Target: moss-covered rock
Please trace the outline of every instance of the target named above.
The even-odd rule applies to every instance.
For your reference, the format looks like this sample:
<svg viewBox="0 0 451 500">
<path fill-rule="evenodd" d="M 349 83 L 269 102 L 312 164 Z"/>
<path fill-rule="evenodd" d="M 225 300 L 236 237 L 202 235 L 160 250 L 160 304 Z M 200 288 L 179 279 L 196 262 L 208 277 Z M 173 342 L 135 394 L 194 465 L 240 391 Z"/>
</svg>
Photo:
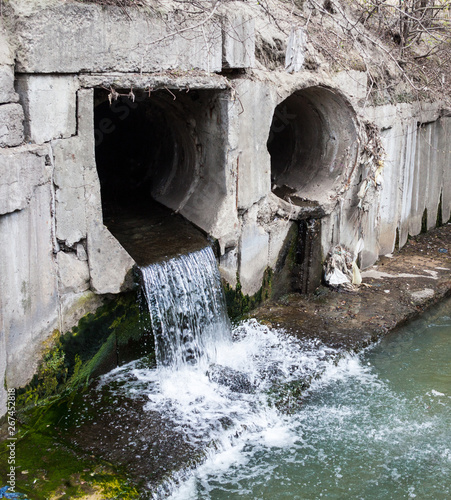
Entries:
<svg viewBox="0 0 451 500">
<path fill-rule="evenodd" d="M 273 385 L 268 392 L 268 401 L 270 405 L 275 407 L 284 414 L 292 414 L 297 412 L 301 404 L 303 391 L 309 386 L 311 380 L 296 380 L 294 381 L 286 382 Z"/>
<path fill-rule="evenodd" d="M 83 399 L 81 393 L 74 390 L 63 397 L 50 399 L 35 406 L 20 410 L 17 415 L 17 432 L 15 436 L 15 467 L 16 491 L 26 494 L 26 498 L 35 500 L 69 498 L 135 499 L 139 497 L 138 491 L 125 470 L 81 449 L 71 438 L 72 432 L 64 432 L 63 426 L 70 430 L 73 425 L 68 408 L 73 407 L 72 416 L 83 409 L 79 406 Z M 6 440 L 0 443 L 0 476 L 2 484 L 6 484 L 7 473 L 9 469 L 8 460 L 10 453 Z"/>
<path fill-rule="evenodd" d="M 80 320 L 77 326 L 62 335 L 56 329 L 43 347 L 43 358 L 37 373 L 27 387 L 17 390 L 17 404 L 19 408 L 29 404 L 35 404 L 41 399 L 85 385 L 93 378 L 131 360 L 154 353 L 154 345 L 149 314 L 146 306 L 136 292 L 128 292 L 115 297 L 101 307 L 94 313 L 89 313 Z"/>
</svg>

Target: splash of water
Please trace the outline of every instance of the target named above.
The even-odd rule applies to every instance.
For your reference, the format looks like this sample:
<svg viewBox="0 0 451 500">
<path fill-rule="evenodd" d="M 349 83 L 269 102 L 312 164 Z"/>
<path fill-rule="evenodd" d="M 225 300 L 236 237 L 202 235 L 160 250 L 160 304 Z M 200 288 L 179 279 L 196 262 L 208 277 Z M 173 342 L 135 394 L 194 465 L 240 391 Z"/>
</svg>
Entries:
<svg viewBox="0 0 451 500">
<path fill-rule="evenodd" d="M 170 367 L 174 370 L 178 370 L 188 365 L 207 364 L 215 359 L 217 345 L 230 340 L 230 324 L 227 316 L 219 272 L 213 251 L 210 246 L 199 251 L 177 257 L 173 259 L 141 268 L 142 282 L 149 307 L 155 339 L 157 363 L 159 367 Z"/>
<path fill-rule="evenodd" d="M 146 411 L 161 413 L 174 429 L 183 434 L 187 443 L 200 449 L 209 449 L 211 456 L 228 457 L 227 462 L 251 439 L 263 440 L 270 446 L 283 446 L 293 441 L 293 436 L 287 425 L 288 415 L 299 406 L 301 391 L 339 355 L 337 351 L 327 348 L 316 341 L 301 342 L 282 331 L 270 329 L 253 320 L 243 322 L 233 330 L 227 316 L 219 272 L 212 249 L 208 248 L 141 269 L 143 287 L 149 306 L 156 346 L 157 370 L 153 369 L 137 361 L 112 372 L 103 378 L 103 383 L 121 380 L 126 382 L 121 388 L 128 394 L 147 395 Z M 156 497 L 164 496 L 173 488 L 167 483 Z"/>
<path fill-rule="evenodd" d="M 207 260 L 213 266 L 215 278 L 200 276 L 208 271 L 205 263 L 195 270 L 187 268 L 187 261 L 168 264 L 168 273 L 191 273 L 183 292 L 175 291 L 177 279 L 160 275 L 161 267 L 154 268 L 159 281 L 149 282 L 148 294 L 157 313 L 154 325 L 167 335 L 166 343 L 176 339 L 177 347 L 162 353 L 157 369 L 139 360 L 114 370 L 102 378 L 102 384 L 119 383 L 117 391 L 123 391 L 127 396 L 145 398 L 144 413 L 159 414 L 194 449 L 207 451 L 204 463 L 195 470 L 178 470 L 153 493 L 152 499 L 170 496 L 174 500 L 222 499 L 234 497 L 260 498 L 305 497 L 364 498 L 390 498 L 449 498 L 449 485 L 442 478 L 449 478 L 450 448 L 446 432 L 449 421 L 446 411 L 449 395 L 440 375 L 427 390 L 426 396 L 408 398 L 402 382 L 413 377 L 401 377 L 398 373 L 388 382 L 380 378 L 390 368 L 407 366 L 404 358 L 392 364 L 390 350 L 380 357 L 364 353 L 359 356 L 326 347 L 318 341 L 301 341 L 280 330 L 271 329 L 250 319 L 231 330 L 224 316 L 223 299 L 215 287 L 220 284 L 213 257 L 211 253 Z M 183 341 L 183 325 L 171 330 L 171 322 L 192 314 L 198 316 L 193 325 L 196 343 Z M 431 321 L 427 327 L 440 346 L 439 354 L 444 352 L 445 338 L 440 344 L 441 329 L 448 326 L 449 317 L 445 316 L 439 321 Z M 183 300 L 178 305 L 179 293 L 191 295 L 200 308 L 215 301 L 219 309 L 210 306 L 206 314 Z M 408 335 L 406 348 L 395 345 L 394 353 L 408 353 L 412 363 L 413 353 L 426 351 L 409 347 L 412 340 Z M 214 284 L 201 300 L 197 298 L 207 286 L 199 284 L 202 279 Z M 413 370 L 416 374 L 431 365 L 422 360 Z M 386 357 L 388 361 L 379 372 L 376 368 Z M 434 473 L 434 482 L 424 479 Z M 175 295 L 171 298 L 165 295 L 168 290 Z M 165 305 L 173 309 L 165 315 Z M 198 357 L 190 357 L 193 349 Z"/>
</svg>

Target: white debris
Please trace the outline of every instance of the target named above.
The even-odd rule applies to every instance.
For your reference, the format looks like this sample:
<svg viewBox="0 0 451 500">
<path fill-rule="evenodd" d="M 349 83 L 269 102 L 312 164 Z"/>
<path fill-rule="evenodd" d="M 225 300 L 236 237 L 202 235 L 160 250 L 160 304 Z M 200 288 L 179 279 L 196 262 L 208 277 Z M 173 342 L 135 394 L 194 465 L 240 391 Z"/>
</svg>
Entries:
<svg viewBox="0 0 451 500">
<path fill-rule="evenodd" d="M 427 289 L 420 290 L 415 292 L 411 292 L 411 297 L 415 303 L 420 303 L 424 301 L 425 300 L 433 298 L 435 294 L 434 290 L 426 288 Z"/>
<path fill-rule="evenodd" d="M 346 288 L 352 289 L 356 286 L 360 285 L 362 281 L 361 273 L 356 263 L 356 260 L 361 243 L 359 241 L 356 253 L 354 255 L 343 246 L 337 245 L 330 251 L 325 263 L 325 281 L 330 286 L 342 286 Z"/>
</svg>

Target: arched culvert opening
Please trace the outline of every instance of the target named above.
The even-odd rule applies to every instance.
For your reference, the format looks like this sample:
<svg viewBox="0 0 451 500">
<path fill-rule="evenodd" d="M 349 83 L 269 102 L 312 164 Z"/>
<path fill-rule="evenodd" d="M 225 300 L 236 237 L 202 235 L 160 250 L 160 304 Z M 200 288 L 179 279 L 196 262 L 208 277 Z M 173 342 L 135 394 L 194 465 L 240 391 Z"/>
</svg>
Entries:
<svg viewBox="0 0 451 500">
<path fill-rule="evenodd" d="M 142 265 L 168 255 L 193 250 L 205 244 L 205 236 L 175 212 L 182 211 L 199 183 L 202 160 L 196 132 L 198 97 L 194 91 L 190 95 L 183 91 L 160 90 L 151 93 L 135 91 L 135 102 L 125 95 L 110 104 L 107 91 L 96 89 L 95 100 L 94 121 L 96 162 L 100 183 L 104 223 L 138 264 Z M 130 90 L 116 90 L 120 94 L 127 94 Z"/>
<path fill-rule="evenodd" d="M 297 91 L 276 107 L 267 144 L 271 159 L 271 173 L 273 192 L 279 196 L 299 204 L 308 202 L 327 206 L 331 200 L 347 181 L 357 159 L 358 146 L 355 114 L 345 99 L 338 93 L 330 89 L 317 86 Z"/>
</svg>

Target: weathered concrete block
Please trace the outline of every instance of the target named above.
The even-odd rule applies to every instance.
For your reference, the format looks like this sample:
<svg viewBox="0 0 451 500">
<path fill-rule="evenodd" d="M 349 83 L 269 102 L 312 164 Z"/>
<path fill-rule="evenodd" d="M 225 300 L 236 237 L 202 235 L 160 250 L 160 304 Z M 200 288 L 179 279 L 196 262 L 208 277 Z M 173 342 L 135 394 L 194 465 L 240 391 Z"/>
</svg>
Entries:
<svg viewBox="0 0 451 500">
<path fill-rule="evenodd" d="M 268 263 L 269 267 L 274 269 L 276 265 L 282 248 L 286 240 L 286 238 L 293 224 L 293 222 L 287 220 L 279 219 L 271 224 L 271 229 L 269 233 L 269 244 Z"/>
<path fill-rule="evenodd" d="M 365 108 L 365 119 L 369 121 L 373 122 L 381 129 L 388 129 L 392 128 L 397 121 L 399 121 L 399 116 L 397 107 L 393 105 L 386 105 L 382 106 L 370 107 Z"/>
<path fill-rule="evenodd" d="M 226 249 L 226 251 L 220 258 L 219 268 L 221 276 L 233 287 L 236 287 L 237 280 L 238 262 L 238 254 L 236 246 L 235 248 Z"/>
<path fill-rule="evenodd" d="M 86 226 L 86 213 L 84 204 L 85 198 L 85 191 L 83 186 L 76 188 L 71 188 L 57 189 L 55 193 L 55 203 L 56 233 L 57 239 L 63 242 L 70 247 L 82 239 L 86 238 L 87 231 Z"/>
<path fill-rule="evenodd" d="M 4 25 L 4 17 L 0 17 L 0 65 L 14 66 L 14 56 L 12 48 L 9 39 L 7 31 Z"/>
<path fill-rule="evenodd" d="M 0 289 L 8 292 L 2 294 L 2 312 L 6 343 L 7 362 L 6 377 L 8 387 L 20 387 L 26 385 L 35 373 L 39 359 L 43 341 L 50 335 L 53 329 L 58 327 L 58 300 L 56 271 L 53 256 L 51 210 L 52 195 L 49 184 L 36 187 L 28 208 L 0 217 L 0 281 Z"/>
<path fill-rule="evenodd" d="M 419 169 L 427 172 L 427 186 L 425 204 L 427 211 L 427 229 L 433 229 L 436 225 L 441 193 L 443 185 L 444 169 L 449 168 L 449 154 L 444 153 L 446 146 L 446 136 L 441 124 L 438 120 L 432 123 L 423 125 L 419 128 L 417 138 L 417 150 L 416 159 L 419 164 Z"/>
<path fill-rule="evenodd" d="M 414 115 L 419 123 L 429 123 L 437 121 L 441 115 L 442 108 L 444 103 L 440 101 L 432 102 L 427 102 L 415 101 L 407 110 L 407 114 L 406 119 Z"/>
<path fill-rule="evenodd" d="M 413 196 L 414 196 L 415 164 L 415 152 L 417 127 L 416 123 L 409 123 L 400 138 L 402 156 L 401 154 L 400 163 L 403 174 L 401 188 L 402 195 L 401 200 L 399 228 L 399 247 L 405 246 L 409 233 L 409 226 Z M 421 228 L 421 215 L 420 217 L 420 230 Z"/>
<path fill-rule="evenodd" d="M 360 253 L 360 265 L 363 270 L 373 265 L 377 260 L 379 256 L 378 240 L 379 238 L 379 227 L 378 223 L 379 207 L 376 200 L 369 207 L 368 211 L 365 212 L 361 222 L 361 231 L 363 236 L 364 246 L 363 250 Z M 358 238 L 356 238 L 354 245 L 351 250 L 355 252 L 357 241 L 358 243 Z"/>
<path fill-rule="evenodd" d="M 441 133 L 440 148 L 441 162 L 443 170 L 443 180 L 442 203 L 442 216 L 443 222 L 449 221 L 451 216 L 451 168 L 449 168 L 449 153 L 451 150 L 451 117 L 442 117 L 440 120 Z"/>
<path fill-rule="evenodd" d="M 69 143 L 74 143 L 72 154 L 78 170 L 72 174 L 60 169 L 57 178 L 60 183 L 64 185 L 69 197 L 79 190 L 78 183 L 82 182 L 83 198 L 82 202 L 85 212 L 88 263 L 91 282 L 91 289 L 98 294 L 117 293 L 130 287 L 131 283 L 127 282 L 126 278 L 135 263 L 129 255 L 103 224 L 102 208 L 100 190 L 100 183 L 96 167 L 94 149 L 93 116 L 93 90 L 79 90 L 78 97 L 78 136 L 70 139 L 57 141 L 64 148 L 63 155 L 71 150 L 66 148 Z M 65 160 L 63 169 L 70 168 L 70 164 Z M 76 230 L 76 225 L 71 230 Z M 59 221 L 57 216 L 57 228 Z"/>
<path fill-rule="evenodd" d="M 57 255 L 57 260 L 59 283 L 59 289 L 60 293 L 66 294 L 71 292 L 76 293 L 86 291 L 89 287 L 89 281 L 90 279 L 88 265 L 86 261 L 80 261 L 77 257 L 75 253 L 67 253 L 60 251 Z"/>
<path fill-rule="evenodd" d="M 435 226 L 441 192 L 443 197 L 447 196 L 446 179 L 448 169 L 447 136 L 442 123 L 435 122 L 418 125 L 423 119 L 432 120 L 437 118 L 439 111 L 439 104 L 423 104 L 421 106 L 406 104 L 367 109 L 369 115 L 382 129 L 382 139 L 386 154 L 384 162 L 383 178 L 381 194 L 379 250 L 381 255 L 389 253 L 394 249 L 397 228 L 399 228 L 399 244 L 401 248 L 406 242 L 409 234 L 416 235 L 421 231 L 424 211 L 427 208 L 427 225 L 429 229 Z M 442 199 L 442 212 L 444 204 Z"/>
<path fill-rule="evenodd" d="M 237 85 L 237 93 L 240 100 L 240 105 L 236 101 L 230 111 L 236 118 L 236 123 L 232 123 L 231 127 L 236 126 L 238 131 L 237 142 L 238 209 L 246 209 L 266 195 L 271 192 L 271 169 L 270 156 L 266 147 L 275 106 L 267 86 L 259 82 L 244 80 Z M 258 114 L 254 111 L 258 109 Z"/>
<path fill-rule="evenodd" d="M 251 295 L 255 294 L 260 288 L 262 284 L 262 279 L 265 271 L 268 266 L 269 236 L 264 230 L 255 220 L 256 210 L 257 206 L 249 211 L 247 222 L 243 225 L 240 244 L 240 254 L 239 275 L 243 293 Z"/>
<path fill-rule="evenodd" d="M 338 88 L 348 97 L 357 100 L 365 99 L 367 96 L 367 73 L 355 70 L 348 70 L 344 71 L 341 71 L 334 75 L 333 79 L 334 85 Z"/>
<path fill-rule="evenodd" d="M 55 167 L 54 174 L 54 183 L 58 189 L 71 188 L 84 188 L 84 168 L 85 160 L 91 160 L 91 155 L 88 153 L 84 156 L 84 149 L 79 138 L 76 137 L 65 140 L 59 140 L 51 142 L 54 158 Z"/>
<path fill-rule="evenodd" d="M 49 163 L 49 158 L 50 150 L 46 147 L 27 146 L 14 149 L 0 149 L 0 214 L 4 214 L 23 209 L 28 205 L 36 187 L 50 181 L 51 173 Z"/>
<path fill-rule="evenodd" d="M 16 71 L 26 73 L 63 73 L 120 71 L 121 72 L 149 72 L 175 68 L 186 70 L 201 69 L 216 72 L 222 69 L 222 32 L 220 23 L 212 19 L 199 26 L 199 21 L 193 21 L 193 29 L 180 32 L 180 20 L 176 13 L 171 12 L 153 15 L 147 11 L 139 9 L 129 9 L 126 16 L 121 8 L 110 7 L 105 9 L 100 5 L 76 3 L 62 3 L 47 9 L 37 9 L 28 15 L 19 17 L 15 30 L 17 41 Z"/>
<path fill-rule="evenodd" d="M 78 243 L 76 246 L 76 252 L 78 260 L 83 261 L 87 261 L 88 259 L 86 251 L 83 245 L 84 244 Z"/>
<path fill-rule="evenodd" d="M 409 161 L 405 163 L 405 177 L 408 182 L 407 187 L 409 191 L 403 200 L 403 210 L 405 217 L 402 218 L 402 228 L 410 235 L 416 235 L 420 233 L 422 228 L 422 222 L 427 196 L 427 175 L 428 177 L 427 166 L 423 169 L 422 162 L 418 154 L 418 135 L 420 130 L 415 122 L 410 124 L 410 128 L 412 139 L 407 136 L 406 141 L 408 150 L 406 156 Z M 404 201 L 407 201 L 406 206 L 404 206 Z"/>
<path fill-rule="evenodd" d="M 306 43 L 307 41 L 305 31 L 301 28 L 292 28 L 287 44 L 285 59 L 285 68 L 288 73 L 295 73 L 301 70 L 304 64 L 305 58 Z"/>
<path fill-rule="evenodd" d="M 198 153 L 189 167 L 199 168 L 199 175 L 177 167 L 177 171 L 171 174 L 173 179 L 166 194 L 178 183 L 179 187 L 178 191 L 185 194 L 178 206 L 173 206 L 170 199 L 156 196 L 157 200 L 170 207 L 176 209 L 180 207 L 180 213 L 207 232 L 218 238 L 237 230 L 238 226 L 234 193 L 236 188 L 236 179 L 232 169 L 226 168 L 228 152 L 227 135 L 228 92 L 199 92 L 199 98 L 194 106 L 187 101 L 184 108 L 186 113 L 190 113 L 190 124 L 194 124 L 193 134 L 196 138 L 196 146 Z"/>
<path fill-rule="evenodd" d="M 56 237 L 70 246 L 87 237 L 87 205 L 92 191 L 100 193 L 100 185 L 96 170 L 94 147 L 93 114 L 93 90 L 79 90 L 78 95 L 78 136 L 51 142 L 54 158 L 54 183 L 56 187 Z M 97 204 L 94 218 L 102 220 L 101 205 Z"/>
<path fill-rule="evenodd" d="M 20 145 L 24 139 L 24 129 L 23 125 L 24 115 L 22 107 L 20 104 L 10 103 L 12 104 L 6 104 L 0 105 L 0 147 L 11 147 Z"/>
<path fill-rule="evenodd" d="M 17 82 L 17 87 L 24 110 L 25 116 L 24 128 L 28 140 L 40 144 L 58 138 L 69 137 L 76 134 L 76 94 L 78 87 L 77 77 L 65 75 L 19 75 Z"/>
<path fill-rule="evenodd" d="M 383 178 L 381 189 L 380 216 L 380 222 L 379 251 L 380 255 L 385 255 L 393 252 L 395 246 L 396 234 L 400 217 L 401 196 L 400 185 L 400 181 L 402 177 L 401 160 L 402 152 L 399 137 L 403 135 L 402 125 L 398 123 L 392 128 L 385 130 L 381 133 L 381 138 L 386 154 L 384 161 Z"/>
<path fill-rule="evenodd" d="M 223 66 L 227 68 L 242 68 L 253 67 L 255 64 L 255 30 L 254 19 L 243 12 L 228 10 L 223 19 Z"/>
<path fill-rule="evenodd" d="M 11 103 L 18 102 L 19 98 L 18 94 L 14 91 L 14 73 L 13 66 L 1 65 L 0 68 L 0 104 L 7 103 Z"/>
<path fill-rule="evenodd" d="M 91 220 L 88 229 L 87 244 L 88 242 L 89 270 L 91 278 L 91 286 L 92 290 L 99 294 L 112 293 L 118 293 L 130 288 L 131 284 L 126 281 L 127 275 L 130 271 L 135 263 L 134 261 L 120 244 L 102 223 Z"/>
<path fill-rule="evenodd" d="M 52 142 L 52 146 L 54 158 L 54 183 L 56 187 L 55 196 L 56 238 L 70 246 L 86 237 L 87 230 L 86 225 L 85 190 L 84 169 L 85 161 L 92 161 L 91 156 L 87 153 L 82 141 L 77 137 Z"/>
</svg>

